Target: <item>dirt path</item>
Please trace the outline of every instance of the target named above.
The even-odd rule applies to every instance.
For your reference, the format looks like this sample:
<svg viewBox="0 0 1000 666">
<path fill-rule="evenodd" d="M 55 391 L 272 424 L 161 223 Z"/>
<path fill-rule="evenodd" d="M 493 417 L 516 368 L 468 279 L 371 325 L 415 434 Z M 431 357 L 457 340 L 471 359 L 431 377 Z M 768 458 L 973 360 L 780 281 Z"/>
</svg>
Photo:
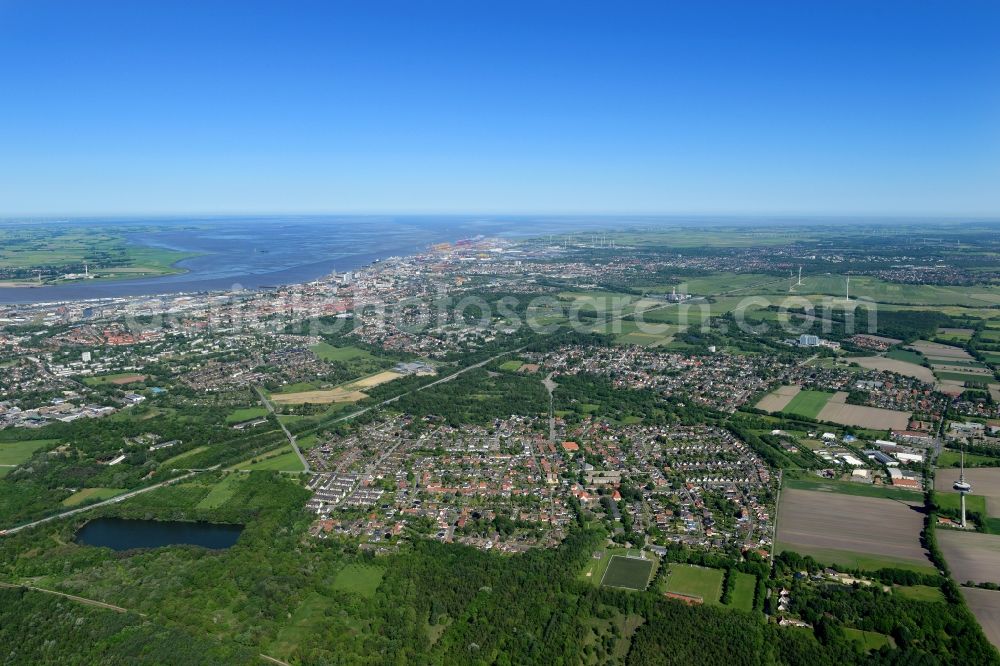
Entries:
<svg viewBox="0 0 1000 666">
<path fill-rule="evenodd" d="M 42 593 L 58 596 L 72 600 L 82 604 L 114 611 L 114 612 L 123 613 L 133 612 L 141 616 L 145 616 L 145 614 L 118 606 L 95 600 L 52 590 L 26 585 L 11 584 L 0 582 L 0 587 L 11 589 L 23 588 Z"/>
</svg>

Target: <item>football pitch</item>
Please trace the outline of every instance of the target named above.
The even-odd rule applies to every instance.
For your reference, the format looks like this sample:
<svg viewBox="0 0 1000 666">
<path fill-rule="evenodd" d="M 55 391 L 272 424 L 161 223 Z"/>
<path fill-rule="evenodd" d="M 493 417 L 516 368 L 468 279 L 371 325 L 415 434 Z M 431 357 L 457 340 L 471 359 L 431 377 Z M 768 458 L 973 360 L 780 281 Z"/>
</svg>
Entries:
<svg viewBox="0 0 1000 666">
<path fill-rule="evenodd" d="M 601 583 L 605 586 L 641 590 L 646 589 L 654 563 L 650 560 L 614 555 L 609 563 Z"/>
<path fill-rule="evenodd" d="M 694 598 L 706 604 L 718 604 L 721 596 L 724 574 L 722 570 L 686 564 L 671 564 L 669 568 L 669 574 L 666 580 L 666 591 Z"/>
</svg>

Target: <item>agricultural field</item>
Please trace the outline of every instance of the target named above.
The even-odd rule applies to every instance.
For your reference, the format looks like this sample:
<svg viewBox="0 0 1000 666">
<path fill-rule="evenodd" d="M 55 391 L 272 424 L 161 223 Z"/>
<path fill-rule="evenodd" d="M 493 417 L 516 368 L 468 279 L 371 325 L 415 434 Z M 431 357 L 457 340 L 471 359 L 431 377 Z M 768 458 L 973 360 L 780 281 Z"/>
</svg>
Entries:
<svg viewBox="0 0 1000 666">
<path fill-rule="evenodd" d="M 980 624 L 988 640 L 1000 650 L 1000 591 L 974 588 L 962 588 L 961 592 L 970 609 Z"/>
<path fill-rule="evenodd" d="M 718 604 L 721 596 L 724 574 L 722 570 L 686 564 L 670 564 L 666 579 L 666 592 L 694 598 L 706 604 Z"/>
<path fill-rule="evenodd" d="M 989 516 L 1000 518 L 1000 467 L 979 467 L 966 470 L 966 480 L 973 485 L 973 493 L 967 497 L 967 503 L 978 497 L 985 501 L 985 510 Z M 935 487 L 939 501 L 950 495 L 959 496 L 952 488 L 954 482 L 958 479 L 960 470 L 956 468 L 938 468 L 935 477 Z"/>
<path fill-rule="evenodd" d="M 880 303 L 907 305 L 951 305 L 967 307 L 989 307 L 1000 304 L 1000 288 L 990 285 L 975 286 L 971 287 L 906 284 L 887 282 L 877 278 L 868 276 L 852 276 L 850 287 L 852 298 L 865 299 Z M 803 276 L 803 285 L 795 291 L 804 294 L 822 294 L 834 296 L 843 296 L 845 292 L 845 276 L 828 274 L 829 275 Z"/>
<path fill-rule="evenodd" d="M 1000 536 L 970 531 L 963 531 L 955 529 L 936 529 L 937 540 L 943 555 L 957 582 L 962 583 L 969 581 L 977 583 L 991 582 L 1000 584 Z"/>
<path fill-rule="evenodd" d="M 20 271 L 21 278 L 0 281 L 0 287 L 12 287 L 30 284 L 66 284 L 65 273 L 83 271 L 83 265 L 87 264 L 92 281 L 115 279 L 131 279 L 180 273 L 184 271 L 176 266 L 179 261 L 199 255 L 193 253 L 131 244 L 127 239 L 126 230 L 93 227 L 86 229 L 72 226 L 0 228 L 0 272 L 16 275 L 10 271 Z M 36 267 L 42 272 L 36 276 L 31 274 Z"/>
<path fill-rule="evenodd" d="M 825 479 L 812 475 L 799 478 L 792 477 L 790 472 L 783 481 L 783 488 L 852 495 L 862 497 L 868 497 L 899 500 L 909 502 L 921 502 L 923 495 L 919 491 L 886 485 L 877 485 L 847 480 L 837 480 Z"/>
<path fill-rule="evenodd" d="M 869 276 L 852 276 L 850 290 L 852 299 L 857 299 L 895 306 L 901 309 L 924 306 L 950 306 L 960 308 L 989 308 L 1000 303 L 1000 289 L 993 285 L 965 287 L 894 283 Z M 710 276 L 690 278 L 683 283 L 688 294 L 707 295 L 732 292 L 744 295 L 765 295 L 786 296 L 790 294 L 819 301 L 829 297 L 841 298 L 845 295 L 846 277 L 838 274 L 804 275 L 800 286 L 793 284 L 786 278 L 777 278 L 768 275 L 718 273 Z"/>
<path fill-rule="evenodd" d="M 944 361 L 955 360 L 966 361 L 975 360 L 964 349 L 949 345 L 922 340 L 918 340 L 910 345 L 908 348 L 922 355 L 932 361 Z"/>
<path fill-rule="evenodd" d="M 922 365 L 925 361 L 925 357 L 918 352 L 903 348 L 895 347 L 885 353 L 886 358 L 898 360 L 913 364 L 914 365 Z"/>
<path fill-rule="evenodd" d="M 832 395 L 819 412 L 817 418 L 823 421 L 878 430 L 885 430 L 892 429 L 905 430 L 913 413 L 880 408 L 846 404 L 848 393 L 841 391 Z"/>
<path fill-rule="evenodd" d="M 750 293 L 760 289 L 766 289 L 776 282 L 786 282 L 782 280 L 778 280 L 773 276 L 762 274 L 720 272 L 709 275 L 690 277 L 677 284 L 660 285 L 647 289 L 651 293 L 670 293 L 676 286 L 677 292 L 700 296 L 715 296 L 724 294 L 729 292 Z"/>
<path fill-rule="evenodd" d="M 110 498 L 125 492 L 126 489 L 97 487 L 93 488 L 85 488 L 76 492 L 62 501 L 62 505 L 66 507 L 72 507 L 93 501 L 102 500 Z"/>
<path fill-rule="evenodd" d="M 848 361 L 869 369 L 894 372 L 900 375 L 912 377 L 930 384 L 935 383 L 935 376 L 931 369 L 910 361 L 886 356 L 873 356 L 871 357 L 852 357 Z"/>
<path fill-rule="evenodd" d="M 706 320 L 729 312 L 740 306 L 743 299 L 736 297 L 719 297 L 711 300 L 697 299 L 685 303 L 675 304 L 652 311 L 640 311 L 636 313 L 635 318 L 647 322 L 667 323 L 678 325 L 683 327 L 700 324 Z M 750 307 L 748 311 L 754 309 Z"/>
<path fill-rule="evenodd" d="M 332 587 L 337 590 L 356 594 L 368 598 L 373 597 L 384 576 L 384 571 L 381 567 L 361 564 L 348 564 L 337 573 L 332 583 Z"/>
<path fill-rule="evenodd" d="M 894 567 L 923 571 L 933 571 L 925 551 L 920 544 L 920 535 L 923 525 L 923 509 L 920 495 L 912 502 L 791 488 L 782 489 L 777 519 L 776 551 L 787 550 L 814 557 L 821 562 L 862 569 Z"/>
<path fill-rule="evenodd" d="M 384 371 L 355 381 L 348 385 L 348 388 L 364 389 L 374 387 L 392 381 L 401 377 L 401 374 L 393 371 Z"/>
<path fill-rule="evenodd" d="M 611 559 L 600 582 L 602 586 L 639 590 L 643 590 L 647 587 L 654 565 L 652 560 L 614 555 Z"/>
<path fill-rule="evenodd" d="M 971 339 L 974 333 L 974 329 L 964 328 L 940 328 L 936 335 L 937 338 L 951 342 L 966 342 Z"/>
<path fill-rule="evenodd" d="M 765 396 L 756 404 L 756 408 L 771 413 L 783 411 L 788 405 L 798 394 L 801 390 L 801 387 L 786 385 L 778 388 Z"/>
<path fill-rule="evenodd" d="M 804 390 L 797 393 L 785 407 L 782 412 L 786 414 L 816 419 L 834 394 L 822 391 Z"/>
</svg>

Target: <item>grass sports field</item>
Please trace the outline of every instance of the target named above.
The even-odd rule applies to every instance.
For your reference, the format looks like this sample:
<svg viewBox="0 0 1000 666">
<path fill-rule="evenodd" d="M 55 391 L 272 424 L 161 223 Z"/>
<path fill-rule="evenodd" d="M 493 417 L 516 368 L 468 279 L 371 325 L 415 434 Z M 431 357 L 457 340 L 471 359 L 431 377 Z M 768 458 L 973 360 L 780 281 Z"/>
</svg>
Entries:
<svg viewBox="0 0 1000 666">
<path fill-rule="evenodd" d="M 699 599 L 706 604 L 718 604 L 721 596 L 724 574 L 722 570 L 684 564 L 670 564 L 666 581 L 666 591 L 669 592 Z"/>
<path fill-rule="evenodd" d="M 802 416 L 815 419 L 823 409 L 833 394 L 821 391 L 804 390 L 797 393 L 781 412 L 788 414 Z"/>
<path fill-rule="evenodd" d="M 733 571 L 731 575 L 735 576 L 735 587 L 732 596 L 731 606 L 745 611 L 752 611 L 756 588 L 756 578 L 754 575 L 742 572 Z"/>
<path fill-rule="evenodd" d="M 610 587 L 626 588 L 636 590 L 644 590 L 648 584 L 653 567 L 653 561 L 649 560 L 616 555 L 612 557 L 602 579 L 601 584 Z"/>
</svg>

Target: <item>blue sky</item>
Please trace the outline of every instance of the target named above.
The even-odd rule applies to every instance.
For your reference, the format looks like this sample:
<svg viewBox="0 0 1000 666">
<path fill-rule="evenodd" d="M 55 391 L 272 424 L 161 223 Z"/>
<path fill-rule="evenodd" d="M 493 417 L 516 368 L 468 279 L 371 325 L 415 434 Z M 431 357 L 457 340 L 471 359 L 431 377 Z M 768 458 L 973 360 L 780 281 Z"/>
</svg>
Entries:
<svg viewBox="0 0 1000 666">
<path fill-rule="evenodd" d="M 386 2 L 63 0 L 0 0 L 0 215 L 263 212 L 351 212 L 702 213 L 1000 215 L 1000 3 L 943 1 L 629 2 L 422 1 Z"/>
</svg>

